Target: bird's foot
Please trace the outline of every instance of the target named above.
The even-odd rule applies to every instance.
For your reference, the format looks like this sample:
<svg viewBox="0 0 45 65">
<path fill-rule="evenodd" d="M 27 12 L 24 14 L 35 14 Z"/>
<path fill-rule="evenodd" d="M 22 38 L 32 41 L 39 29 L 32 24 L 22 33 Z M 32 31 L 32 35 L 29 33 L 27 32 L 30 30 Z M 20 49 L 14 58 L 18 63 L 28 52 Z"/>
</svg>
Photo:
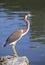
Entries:
<svg viewBox="0 0 45 65">
<path fill-rule="evenodd" d="M 20 57 L 16 54 L 14 54 L 15 57 Z"/>
</svg>

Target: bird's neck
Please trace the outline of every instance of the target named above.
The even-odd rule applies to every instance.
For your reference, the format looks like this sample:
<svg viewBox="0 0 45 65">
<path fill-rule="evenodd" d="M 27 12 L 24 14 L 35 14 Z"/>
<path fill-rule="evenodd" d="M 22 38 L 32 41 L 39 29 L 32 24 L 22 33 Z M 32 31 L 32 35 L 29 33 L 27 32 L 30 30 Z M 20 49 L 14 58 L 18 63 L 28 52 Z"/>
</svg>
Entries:
<svg viewBox="0 0 45 65">
<path fill-rule="evenodd" d="M 30 27 L 29 19 L 28 21 L 27 18 L 29 16 L 26 15 L 24 19 L 26 24 L 26 27 L 25 32 L 28 31 L 29 31 Z"/>
<path fill-rule="evenodd" d="M 26 29 L 24 31 L 23 35 L 24 35 L 28 32 L 30 28 L 30 24 L 28 20 L 27 19 L 28 16 L 26 16 L 25 15 L 24 20 L 26 24 Z"/>
</svg>

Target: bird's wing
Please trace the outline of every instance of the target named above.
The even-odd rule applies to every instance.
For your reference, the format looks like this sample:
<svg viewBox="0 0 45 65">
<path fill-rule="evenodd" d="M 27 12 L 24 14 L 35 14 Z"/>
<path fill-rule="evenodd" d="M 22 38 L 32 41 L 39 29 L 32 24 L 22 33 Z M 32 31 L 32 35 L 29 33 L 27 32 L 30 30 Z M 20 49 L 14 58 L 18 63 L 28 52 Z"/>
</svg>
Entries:
<svg viewBox="0 0 45 65">
<path fill-rule="evenodd" d="M 21 30 L 19 30 L 15 32 L 10 35 L 7 39 L 5 44 L 3 45 L 5 46 L 19 39 L 22 33 Z"/>
</svg>

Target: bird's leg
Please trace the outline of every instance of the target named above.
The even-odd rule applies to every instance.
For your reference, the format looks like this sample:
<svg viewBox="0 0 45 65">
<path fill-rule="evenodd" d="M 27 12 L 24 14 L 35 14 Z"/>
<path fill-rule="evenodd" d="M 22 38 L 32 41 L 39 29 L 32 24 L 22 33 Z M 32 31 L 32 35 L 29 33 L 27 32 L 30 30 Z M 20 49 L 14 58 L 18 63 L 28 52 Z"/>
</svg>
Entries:
<svg viewBox="0 0 45 65">
<path fill-rule="evenodd" d="M 14 56 L 18 57 L 15 47 L 14 43 L 13 45 L 12 43 L 12 48 L 14 55 Z"/>
</svg>

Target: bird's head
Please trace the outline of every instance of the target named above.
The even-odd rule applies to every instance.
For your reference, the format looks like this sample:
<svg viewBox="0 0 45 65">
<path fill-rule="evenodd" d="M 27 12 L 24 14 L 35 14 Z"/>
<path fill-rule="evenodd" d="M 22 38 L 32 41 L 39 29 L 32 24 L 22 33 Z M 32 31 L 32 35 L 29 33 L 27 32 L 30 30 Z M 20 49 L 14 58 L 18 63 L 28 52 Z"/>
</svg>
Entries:
<svg viewBox="0 0 45 65">
<path fill-rule="evenodd" d="M 24 20 L 27 20 L 28 17 L 32 17 L 34 15 L 30 14 L 28 14 L 24 16 Z"/>
</svg>

